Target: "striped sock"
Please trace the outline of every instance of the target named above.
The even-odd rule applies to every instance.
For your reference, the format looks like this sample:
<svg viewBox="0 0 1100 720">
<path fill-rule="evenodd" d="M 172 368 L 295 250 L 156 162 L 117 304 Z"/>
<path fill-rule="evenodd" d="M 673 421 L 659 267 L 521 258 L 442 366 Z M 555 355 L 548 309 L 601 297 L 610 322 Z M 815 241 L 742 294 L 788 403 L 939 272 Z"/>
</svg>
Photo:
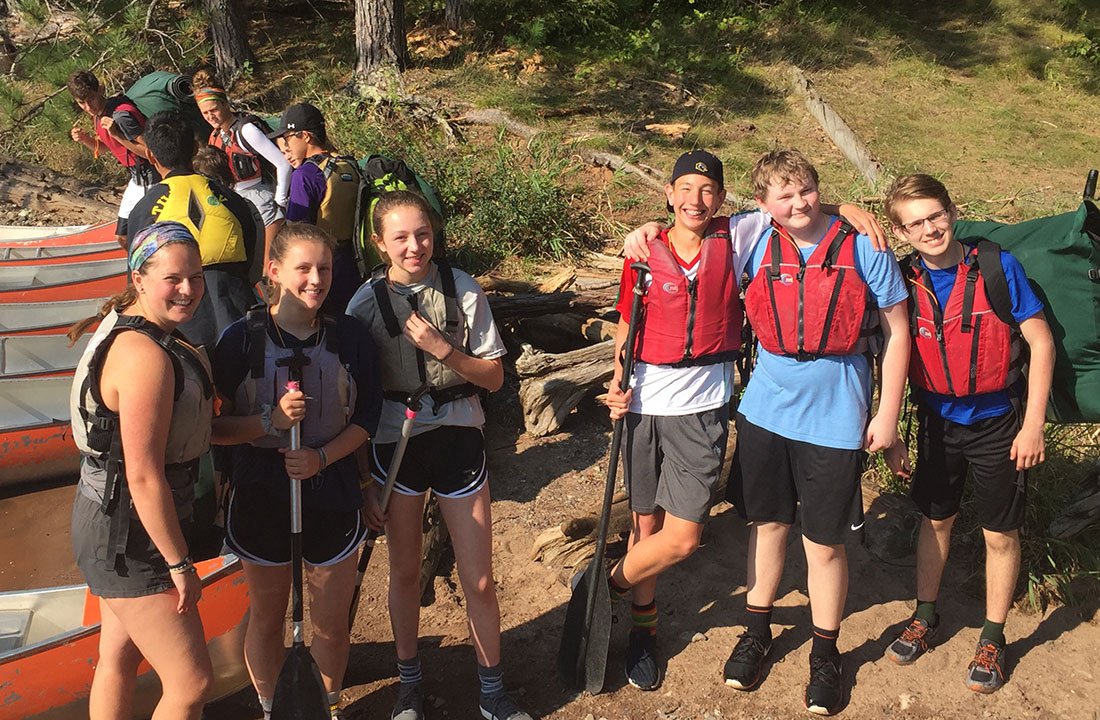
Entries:
<svg viewBox="0 0 1100 720">
<path fill-rule="evenodd" d="M 420 660 L 418 655 L 410 659 L 406 660 L 402 660 L 398 659 L 397 666 L 401 685 L 410 685 L 420 683 L 423 678 Z"/>
<path fill-rule="evenodd" d="M 631 588 L 628 586 L 624 588 L 619 585 L 615 580 L 613 576 L 614 569 L 608 578 L 610 592 L 613 600 L 618 601 L 625 600 L 630 593 Z"/>
<path fill-rule="evenodd" d="M 748 632 L 756 636 L 771 639 L 771 626 L 772 606 L 765 607 L 746 604 L 747 616 L 746 628 Z"/>
<path fill-rule="evenodd" d="M 340 715 L 339 711 L 340 709 L 340 695 L 339 691 L 327 693 L 327 701 L 328 699 L 330 717 L 339 719 Z"/>
<path fill-rule="evenodd" d="M 502 675 L 502 671 L 499 663 L 491 667 L 478 666 L 478 674 L 480 685 L 480 690 L 482 698 L 491 698 L 501 694 L 504 690 Z"/>
<path fill-rule="evenodd" d="M 656 635 L 658 616 L 656 603 L 655 600 L 645 605 L 631 604 L 631 611 L 632 621 L 634 628 L 646 628 L 652 635 Z"/>
<path fill-rule="evenodd" d="M 839 655 L 837 644 L 839 633 L 839 629 L 833 630 L 824 630 L 815 626 L 813 626 L 813 633 L 811 655 L 815 655 L 821 657 L 835 657 Z"/>
</svg>

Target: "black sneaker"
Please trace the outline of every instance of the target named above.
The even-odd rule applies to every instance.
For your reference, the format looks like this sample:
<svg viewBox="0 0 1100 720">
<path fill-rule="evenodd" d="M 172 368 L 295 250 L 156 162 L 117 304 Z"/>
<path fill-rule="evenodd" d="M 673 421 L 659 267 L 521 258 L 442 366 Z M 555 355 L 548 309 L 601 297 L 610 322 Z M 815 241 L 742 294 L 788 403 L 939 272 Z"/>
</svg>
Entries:
<svg viewBox="0 0 1100 720">
<path fill-rule="evenodd" d="M 407 687 L 403 684 L 399 691 L 398 697 L 391 715 L 391 720 L 424 720 L 423 697 L 421 683 L 418 682 Z"/>
<path fill-rule="evenodd" d="M 480 710 L 482 717 L 486 720 L 533 720 L 531 715 L 520 709 L 514 700 L 507 693 L 501 692 L 492 696 L 482 695 L 480 701 Z"/>
<path fill-rule="evenodd" d="M 763 671 L 764 661 L 771 648 L 771 639 L 746 631 L 741 637 L 725 664 L 723 675 L 725 684 L 734 688 L 745 691 L 754 689 L 759 682 Z"/>
<path fill-rule="evenodd" d="M 975 692 L 986 694 L 994 692 L 1004 685 L 1005 680 L 1006 648 L 990 639 L 982 639 L 978 643 L 974 659 L 969 665 L 966 678 L 966 684 L 969 689 Z"/>
<path fill-rule="evenodd" d="M 635 628 L 630 631 L 628 649 L 626 661 L 626 676 L 630 685 L 644 691 L 654 691 L 660 686 L 662 678 L 658 660 L 656 656 L 656 635 L 645 628 Z"/>
<path fill-rule="evenodd" d="M 923 619 L 914 616 L 902 633 L 889 647 L 886 652 L 886 657 L 900 665 L 909 665 L 929 649 L 929 643 L 934 636 L 938 625 L 931 625 Z"/>
<path fill-rule="evenodd" d="M 842 697 L 842 672 L 840 656 L 830 657 L 817 656 L 810 654 L 810 677 L 805 693 L 805 704 L 808 711 L 818 715 L 832 715 L 840 708 Z"/>
</svg>

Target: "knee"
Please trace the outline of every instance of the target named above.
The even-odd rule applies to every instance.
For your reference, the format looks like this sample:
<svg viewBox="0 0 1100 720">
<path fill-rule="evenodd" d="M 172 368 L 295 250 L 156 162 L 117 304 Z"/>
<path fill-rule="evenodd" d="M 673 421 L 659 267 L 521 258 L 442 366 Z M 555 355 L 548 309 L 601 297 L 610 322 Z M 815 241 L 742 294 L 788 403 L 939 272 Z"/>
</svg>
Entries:
<svg viewBox="0 0 1100 720">
<path fill-rule="evenodd" d="M 495 601 L 495 585 L 491 573 L 485 573 L 472 578 L 462 579 L 463 590 L 467 597 L 468 602 L 490 603 Z"/>
<path fill-rule="evenodd" d="M 668 546 L 671 555 L 677 563 L 685 560 L 693 554 L 699 546 L 699 536 L 678 536 L 669 539 Z"/>
<path fill-rule="evenodd" d="M 1002 555 L 1014 553 L 1019 547 L 1019 538 L 1018 531 L 1000 532 L 986 530 L 984 534 L 985 541 L 988 554 Z"/>
<path fill-rule="evenodd" d="M 844 545 L 825 545 L 807 542 L 806 545 L 807 562 L 820 565 L 846 561 L 846 551 Z"/>
<path fill-rule="evenodd" d="M 250 610 L 248 625 L 249 630 L 267 635 L 278 634 L 281 638 L 284 626 L 286 614 L 285 609 L 278 610 L 275 604 L 253 604 Z"/>
<path fill-rule="evenodd" d="M 143 657 L 140 651 L 129 639 L 118 644 L 105 645 L 101 642 L 99 662 L 97 664 L 97 670 L 117 672 L 121 674 L 131 676 L 135 675 Z"/>
<path fill-rule="evenodd" d="M 163 698 L 173 705 L 191 708 L 201 708 L 206 702 L 213 688 L 213 672 L 208 662 L 198 664 L 185 676 L 170 685 L 165 684 L 163 688 Z"/>
<path fill-rule="evenodd" d="M 391 564 L 389 575 L 391 590 L 419 592 L 420 573 L 420 569 L 419 565 L 414 563 L 407 566 L 395 565 Z"/>
<path fill-rule="evenodd" d="M 940 535 L 949 534 L 951 531 L 955 520 L 957 516 L 953 516 L 943 519 L 925 519 L 929 527 L 935 534 Z"/>
</svg>

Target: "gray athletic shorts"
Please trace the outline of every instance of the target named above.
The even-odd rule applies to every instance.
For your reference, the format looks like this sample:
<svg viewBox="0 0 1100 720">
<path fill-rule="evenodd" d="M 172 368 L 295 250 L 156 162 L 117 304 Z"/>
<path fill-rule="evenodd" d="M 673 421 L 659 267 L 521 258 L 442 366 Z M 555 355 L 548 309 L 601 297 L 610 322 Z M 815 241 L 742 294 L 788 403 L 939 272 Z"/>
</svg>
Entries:
<svg viewBox="0 0 1100 720">
<path fill-rule="evenodd" d="M 274 191 L 270 185 L 261 182 L 254 185 L 236 190 L 239 195 L 253 204 L 259 212 L 265 227 L 270 225 L 278 220 L 284 219 L 284 214 L 275 202 Z"/>
<path fill-rule="evenodd" d="M 723 465 L 728 435 L 729 407 L 725 404 L 718 408 L 681 416 L 659 416 L 628 413 L 625 419 L 623 458 L 625 483 L 632 512 L 651 515 L 658 507 L 680 519 L 700 523 L 708 516 Z"/>
</svg>

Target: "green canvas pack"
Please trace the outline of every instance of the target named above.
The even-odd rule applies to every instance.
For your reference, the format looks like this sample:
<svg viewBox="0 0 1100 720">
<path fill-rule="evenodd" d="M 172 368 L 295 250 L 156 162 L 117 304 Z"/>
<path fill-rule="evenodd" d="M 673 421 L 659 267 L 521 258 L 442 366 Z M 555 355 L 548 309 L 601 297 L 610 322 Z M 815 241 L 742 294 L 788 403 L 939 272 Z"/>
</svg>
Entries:
<svg viewBox="0 0 1100 720">
<path fill-rule="evenodd" d="M 1055 341 L 1056 357 L 1048 420 L 1059 423 L 1100 423 L 1100 211 L 1091 200 L 1086 200 L 1076 211 L 1011 225 L 992 222 L 960 221 L 954 225 L 955 237 L 965 242 L 969 239 L 983 237 L 995 242 L 1018 258 L 1026 272 L 1032 287 L 1046 306 L 1046 314 Z"/>
<path fill-rule="evenodd" d="M 210 132 L 210 126 L 202 116 L 193 97 L 193 88 L 189 77 L 176 73 L 164 71 L 156 71 L 143 76 L 127 89 L 125 94 L 138 108 L 147 120 L 160 111 L 180 111 L 193 127 L 196 137 L 205 142 Z"/>
</svg>

